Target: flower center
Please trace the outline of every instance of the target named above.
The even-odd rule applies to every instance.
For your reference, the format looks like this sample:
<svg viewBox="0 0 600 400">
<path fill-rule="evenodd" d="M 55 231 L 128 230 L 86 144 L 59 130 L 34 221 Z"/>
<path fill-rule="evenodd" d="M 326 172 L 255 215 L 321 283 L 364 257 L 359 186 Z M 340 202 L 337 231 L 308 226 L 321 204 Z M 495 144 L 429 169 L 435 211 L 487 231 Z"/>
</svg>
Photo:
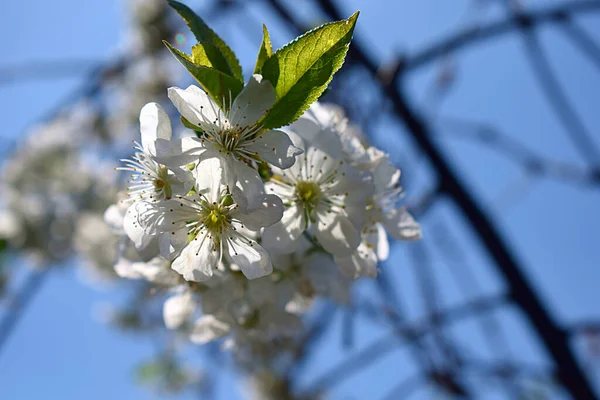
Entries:
<svg viewBox="0 0 600 400">
<path fill-rule="evenodd" d="M 240 134 L 239 130 L 233 129 L 225 129 L 220 132 L 219 139 L 219 143 L 224 151 L 228 153 L 235 153 L 238 148 L 240 144 Z"/>
<path fill-rule="evenodd" d="M 221 204 L 203 202 L 204 207 L 200 214 L 203 225 L 210 233 L 217 234 L 222 234 L 229 226 L 231 222 L 231 218 L 229 215 L 229 210 L 222 201 Z"/>
<path fill-rule="evenodd" d="M 170 199 L 172 195 L 171 187 L 167 180 L 168 176 L 168 170 L 166 166 L 160 166 L 160 168 L 157 172 L 157 177 L 152 182 L 156 192 L 164 194 L 166 199 Z"/>
<path fill-rule="evenodd" d="M 317 183 L 312 181 L 299 181 L 296 185 L 295 192 L 295 196 L 297 201 L 303 205 L 303 206 L 311 211 L 318 206 L 319 202 L 321 201 L 322 195 L 321 189 Z"/>
</svg>

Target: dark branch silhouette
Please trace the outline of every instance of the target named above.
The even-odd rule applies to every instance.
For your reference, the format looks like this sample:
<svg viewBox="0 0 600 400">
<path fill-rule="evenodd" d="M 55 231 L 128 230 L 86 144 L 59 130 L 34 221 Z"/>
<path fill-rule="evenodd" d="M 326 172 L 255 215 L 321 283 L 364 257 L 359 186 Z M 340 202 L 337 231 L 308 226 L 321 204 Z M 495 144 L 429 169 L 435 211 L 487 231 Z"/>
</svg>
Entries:
<svg viewBox="0 0 600 400">
<path fill-rule="evenodd" d="M 526 50 L 526 55 L 545 94 L 547 100 L 550 104 L 572 143 L 579 153 L 585 159 L 589 166 L 597 168 L 600 163 L 600 151 L 588 130 L 581 121 L 560 86 L 552 70 L 535 32 L 531 28 L 525 21 L 520 26 Z"/>
</svg>

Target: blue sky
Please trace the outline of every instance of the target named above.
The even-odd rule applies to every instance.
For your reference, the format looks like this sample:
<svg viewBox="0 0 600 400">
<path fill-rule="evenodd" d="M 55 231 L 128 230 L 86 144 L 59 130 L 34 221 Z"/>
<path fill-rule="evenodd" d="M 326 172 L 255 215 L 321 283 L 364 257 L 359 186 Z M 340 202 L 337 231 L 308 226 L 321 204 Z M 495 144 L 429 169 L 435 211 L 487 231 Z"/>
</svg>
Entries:
<svg viewBox="0 0 600 400">
<path fill-rule="evenodd" d="M 448 134 L 440 121 L 439 140 L 457 172 L 495 220 L 526 268 L 526 272 L 562 323 L 598 318 L 600 271 L 598 189 L 541 179 L 526 181 L 520 169 L 495 152 Z M 71 267 L 53 273 L 19 325 L 0 358 L 0 386 L 3 399 L 59 398 L 63 399 L 152 398 L 149 392 L 134 384 L 132 367 L 152 354 L 152 342 L 124 335 L 102 324 L 91 316 L 95 305 L 120 298 L 114 287 L 99 291 L 82 284 Z M 458 72 L 455 84 L 436 109 L 439 116 L 456 117 L 491 124 L 545 156 L 577 165 L 583 165 L 545 99 L 524 55 L 524 46 L 519 36 L 514 34 L 466 50 L 452 60 Z M 126 5 L 116 0 L 93 2 L 31 0 L 4 4 L 0 28 L 4 38 L 0 67 L 53 60 L 81 59 L 102 61 L 117 55 L 125 34 Z M 345 15 L 361 9 L 357 32 L 376 58 L 389 61 L 397 52 L 412 52 L 475 20 L 490 21 L 501 15 L 500 7 L 474 13 L 469 0 L 403 2 L 376 0 L 350 0 L 342 2 Z M 434 236 L 441 219 L 461 246 L 467 260 L 451 266 L 441 253 L 434 251 L 430 266 L 438 279 L 440 304 L 458 304 L 472 296 L 454 282 L 468 267 L 477 280 L 482 293 L 497 293 L 504 287 L 485 254 L 452 204 L 441 200 L 423 221 L 425 244 L 435 250 Z M 559 32 L 544 27 L 539 34 L 553 68 L 582 121 L 598 142 L 600 74 Z M 80 75 L 52 81 L 21 81 L 0 86 L 3 121 L 0 143 L 14 140 L 81 82 Z M 332 399 L 381 397 L 390 389 L 397 375 L 408 376 L 416 370 L 405 347 L 385 357 L 332 392 Z M 246 15 L 234 16 L 235 23 L 216 23 L 215 28 L 237 52 L 247 72 L 252 66 L 261 35 L 258 22 L 267 22 L 276 46 L 291 40 L 293 34 L 259 4 L 247 8 L 254 21 L 244 27 Z M 406 168 L 403 172 L 409 200 L 432 182 L 429 168 L 398 125 L 386 120 L 379 122 L 372 140 Z M 397 244 L 385 267 L 405 304 L 409 316 L 418 317 L 423 310 L 410 244 Z M 349 351 L 340 344 L 341 319 L 340 315 L 304 371 L 301 382 L 309 382 L 340 360 Z M 511 353 L 535 363 L 545 358 L 516 309 L 508 309 L 499 313 L 511 337 Z M 415 106 L 424 113 L 430 111 L 427 94 L 438 67 L 434 65 L 411 73 L 405 85 Z M 385 328 L 360 317 L 355 320 L 356 338 L 355 351 L 385 335 Z M 467 323 L 456 326 L 455 337 L 486 357 L 483 341 Z M 576 19 L 586 31 L 600 40 L 600 14 Z M 306 2 L 289 2 L 307 23 L 314 21 L 314 9 Z M 362 282 L 358 292 L 371 293 L 373 283 Z M 233 397 L 230 386 L 222 383 L 223 398 Z M 530 1 L 536 6 L 546 2 Z M 424 391 L 419 398 L 428 398 Z"/>
</svg>

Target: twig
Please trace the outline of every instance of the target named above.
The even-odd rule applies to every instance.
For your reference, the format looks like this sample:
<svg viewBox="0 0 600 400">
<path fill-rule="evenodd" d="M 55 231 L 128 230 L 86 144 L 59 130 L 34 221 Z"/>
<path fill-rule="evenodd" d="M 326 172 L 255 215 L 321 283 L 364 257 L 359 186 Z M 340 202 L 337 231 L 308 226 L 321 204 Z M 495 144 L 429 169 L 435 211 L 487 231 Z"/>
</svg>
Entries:
<svg viewBox="0 0 600 400">
<path fill-rule="evenodd" d="M 446 128 L 445 132 L 455 137 L 470 140 L 481 144 L 501 154 L 519 164 L 530 174 L 536 176 L 544 176 L 562 181 L 588 185 L 600 185 L 600 176 L 593 171 L 584 169 L 572 164 L 547 158 L 543 156 L 502 132 L 497 128 L 491 125 L 455 117 L 441 116 L 436 119 L 437 125 Z"/>
<path fill-rule="evenodd" d="M 571 18 L 566 18 L 560 25 L 565 33 L 571 40 L 581 51 L 585 55 L 586 55 L 600 72 L 600 47 L 588 33 L 582 28 Z"/>
<path fill-rule="evenodd" d="M 442 324 L 447 324 L 463 319 L 481 312 L 489 311 L 506 304 L 505 296 L 495 296 L 478 298 L 465 304 L 446 309 L 439 310 L 437 314 L 428 316 L 414 322 L 400 322 L 394 310 L 387 306 L 380 311 L 387 319 L 391 315 L 396 322 L 393 328 L 389 333 L 348 357 L 342 362 L 335 366 L 315 380 L 303 393 L 320 393 L 357 373 L 369 363 L 377 361 L 380 357 L 404 344 L 412 344 L 430 332 L 433 319 Z"/>
<path fill-rule="evenodd" d="M 0 323 L 0 355 L 7 344 L 11 334 L 14 330 L 27 308 L 35 296 L 39 291 L 49 275 L 50 267 L 48 266 L 40 270 L 32 271 L 14 298 L 10 301 L 9 308 L 6 314 Z"/>
<path fill-rule="evenodd" d="M 544 9 L 521 13 L 519 17 L 513 15 L 502 21 L 483 26 L 467 28 L 458 32 L 451 36 L 417 53 L 403 57 L 400 72 L 405 72 L 423 67 L 438 60 L 444 56 L 486 40 L 512 32 L 520 24 L 522 19 L 526 19 L 532 25 L 538 26 L 562 20 L 567 16 L 583 13 L 600 11 L 600 3 L 596 0 L 580 0 L 576 1 L 568 1 L 558 5 Z"/>
<path fill-rule="evenodd" d="M 564 128 L 567 134 L 574 146 L 591 167 L 600 167 L 600 151 L 592 137 L 577 115 L 575 111 L 567 99 L 550 67 L 549 63 L 535 33 L 526 24 L 521 27 L 523 34 L 523 38 L 526 48 L 526 55 L 546 96 L 547 101 L 549 102 Z"/>
<path fill-rule="evenodd" d="M 572 352 L 565 336 L 546 309 L 536 292 L 523 273 L 523 268 L 514 255 L 492 221 L 471 195 L 453 170 L 436 143 L 431 138 L 430 128 L 412 108 L 406 99 L 403 91 L 399 90 L 395 79 L 390 82 L 380 82 L 381 87 L 393 106 L 393 111 L 403 121 L 405 126 L 420 148 L 429 159 L 430 163 L 437 173 L 444 191 L 460 209 L 479 237 L 482 243 L 509 284 L 513 301 L 521 307 L 539 335 L 543 344 L 559 367 L 558 373 L 563 384 L 573 397 L 595 399 L 594 390 Z M 356 35 L 348 55 L 349 62 L 353 62 L 369 71 L 374 76 L 378 76 L 379 63 L 367 54 L 359 38 Z M 320 0 L 318 4 L 329 19 L 339 20 L 344 17 L 332 0 Z M 303 28 L 286 10 L 278 0 L 269 1 L 281 17 L 300 32 Z M 576 8 L 591 10 L 600 9 L 600 2 L 594 1 L 570 3 L 572 8 L 561 8 L 561 15 L 567 10 L 574 12 Z M 509 26 L 513 27 L 519 20 L 515 18 Z M 507 27 L 500 30 L 511 30 Z"/>
</svg>

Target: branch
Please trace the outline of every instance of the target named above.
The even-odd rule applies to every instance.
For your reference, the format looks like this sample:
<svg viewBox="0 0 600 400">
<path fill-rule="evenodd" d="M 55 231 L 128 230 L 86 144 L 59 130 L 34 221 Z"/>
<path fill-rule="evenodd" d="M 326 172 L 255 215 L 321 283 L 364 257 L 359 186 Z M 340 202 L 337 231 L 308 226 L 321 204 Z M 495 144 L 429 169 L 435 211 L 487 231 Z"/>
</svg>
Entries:
<svg viewBox="0 0 600 400">
<path fill-rule="evenodd" d="M 443 382 L 446 383 L 447 389 L 453 393 L 465 397 L 470 392 L 464 384 L 460 380 L 458 371 L 462 368 L 462 357 L 453 342 L 450 335 L 444 332 L 443 326 L 439 318 L 431 318 L 431 337 L 432 341 L 440 351 L 443 360 L 445 365 L 443 374 L 437 373 L 430 374 L 431 380 L 437 380 L 442 374 L 444 377 Z M 424 244 L 419 242 L 410 247 L 410 253 L 415 273 L 427 313 L 433 317 L 438 315 L 439 311 L 437 295 L 438 291 L 431 265 L 430 254 Z"/>
<path fill-rule="evenodd" d="M 530 148 L 507 135 L 494 126 L 454 117 L 440 117 L 440 124 L 447 128 L 447 132 L 454 136 L 470 140 L 484 145 L 521 165 L 526 171 L 532 175 L 549 177 L 558 180 L 586 185 L 600 185 L 600 174 L 592 170 L 587 170 L 571 164 L 543 157 Z"/>
<path fill-rule="evenodd" d="M 534 31 L 527 25 L 521 25 L 521 30 L 523 34 L 523 39 L 527 50 L 526 54 L 547 99 L 563 126 L 567 134 L 574 146 L 590 165 L 594 167 L 600 166 L 600 151 L 592 137 L 577 115 L 560 86 L 555 76 L 552 71 L 548 61 Z"/>
<path fill-rule="evenodd" d="M 68 106 L 80 100 L 94 97 L 100 93 L 109 79 L 126 72 L 129 66 L 146 56 L 143 52 L 133 55 L 124 55 L 116 59 L 98 63 L 92 66 L 87 64 L 89 70 L 82 82 L 61 101 L 41 118 L 37 119 L 38 124 L 56 118 Z M 47 278 L 52 267 L 47 267 L 42 270 L 32 272 L 18 294 L 11 308 L 0 322 L 0 353 L 4 347 L 26 308 Z M 228 1 L 219 1 L 208 13 L 216 18 L 220 16 L 221 6 L 225 12 L 229 7 Z M 17 137 L 23 137 L 27 132 L 27 128 L 24 133 Z"/>
<path fill-rule="evenodd" d="M 592 333 L 600 335 L 600 320 L 590 320 L 588 321 L 580 321 L 570 325 L 567 330 L 571 334 L 577 334 Z"/>
<path fill-rule="evenodd" d="M 441 310 L 418 321 L 410 323 L 400 321 L 397 313 L 390 307 L 384 307 L 380 308 L 380 314 L 393 321 L 394 328 L 386 335 L 346 358 L 340 363 L 313 381 L 304 392 L 311 394 L 317 394 L 325 391 L 329 388 L 359 372 L 369 364 L 376 361 L 390 351 L 403 345 L 414 343 L 430 332 L 433 321 L 439 324 L 447 324 L 465 318 L 472 315 L 491 310 L 506 304 L 506 298 L 502 296 L 478 298 L 463 305 Z M 370 312 L 369 316 L 373 317 Z"/>
<path fill-rule="evenodd" d="M 563 29 L 564 32 L 579 49 L 582 53 L 588 57 L 598 70 L 600 70 L 600 48 L 591 36 L 570 18 L 563 20 L 560 25 Z"/>
<path fill-rule="evenodd" d="M 47 279 L 50 268 L 49 266 L 43 269 L 32 271 L 19 291 L 14 298 L 10 301 L 8 310 L 0 323 L 0 354 L 5 347 L 11 334 L 23 315 L 29 305 L 35 296 L 40 290 L 43 284 Z"/>
<path fill-rule="evenodd" d="M 498 377 L 504 379 L 513 377 L 517 375 L 525 376 L 534 379 L 543 379 L 552 378 L 552 380 L 556 380 L 556 372 L 554 369 L 546 370 L 545 368 L 527 363 L 523 361 L 512 361 L 508 362 L 502 361 L 494 362 L 472 359 L 468 359 L 465 365 L 465 369 L 473 369 L 475 373 L 479 373 Z"/>
<path fill-rule="evenodd" d="M 37 123 L 40 123 L 51 120 L 58 116 L 64 108 L 81 100 L 91 98 L 101 93 L 103 87 L 110 79 L 125 73 L 130 66 L 148 55 L 142 52 L 133 54 L 129 53 L 118 57 L 114 59 L 100 62 L 94 65 L 88 65 L 89 72 L 85 75 L 80 84 L 43 116 L 37 119 Z M 216 0 L 210 9 L 204 13 L 207 19 L 215 19 L 220 17 L 234 6 L 239 6 L 238 2 L 226 0 Z M 177 26 L 175 26 L 173 31 L 177 31 Z M 17 137 L 22 137 L 22 134 Z"/>
<path fill-rule="evenodd" d="M 504 277 L 509 284 L 513 301 L 521 307 L 539 335 L 545 347 L 559 367 L 559 376 L 565 387 L 574 397 L 594 399 L 596 397 L 589 381 L 574 356 L 561 329 L 552 318 L 534 289 L 524 275 L 523 268 L 492 221 L 471 195 L 451 167 L 438 146 L 431 138 L 430 128 L 410 106 L 403 91 L 398 90 L 397 86 L 381 79 L 377 62 L 367 54 L 355 33 L 355 38 L 348 54 L 348 63 L 352 62 L 368 71 L 374 76 L 379 78 L 378 83 L 392 105 L 394 114 L 400 119 L 438 174 L 444 192 L 449 195 L 468 221 Z M 332 0 L 321 0 L 317 3 L 330 20 L 342 20 L 342 14 Z M 303 28 L 285 9 L 279 0 L 269 0 L 273 7 L 283 19 L 300 32 Z M 583 1 L 571 4 L 579 8 L 596 9 L 600 8 L 600 1 Z"/>
<path fill-rule="evenodd" d="M 577 0 L 568 2 L 541 10 L 522 12 L 517 16 L 513 15 L 501 21 L 484 26 L 479 26 L 463 29 L 450 37 L 432 45 L 420 52 L 407 56 L 402 59 L 400 71 L 404 72 L 420 68 L 449 54 L 484 41 L 513 32 L 525 19 L 531 25 L 536 26 L 560 21 L 567 17 L 575 14 L 600 11 L 600 2 L 596 0 Z"/>
</svg>

